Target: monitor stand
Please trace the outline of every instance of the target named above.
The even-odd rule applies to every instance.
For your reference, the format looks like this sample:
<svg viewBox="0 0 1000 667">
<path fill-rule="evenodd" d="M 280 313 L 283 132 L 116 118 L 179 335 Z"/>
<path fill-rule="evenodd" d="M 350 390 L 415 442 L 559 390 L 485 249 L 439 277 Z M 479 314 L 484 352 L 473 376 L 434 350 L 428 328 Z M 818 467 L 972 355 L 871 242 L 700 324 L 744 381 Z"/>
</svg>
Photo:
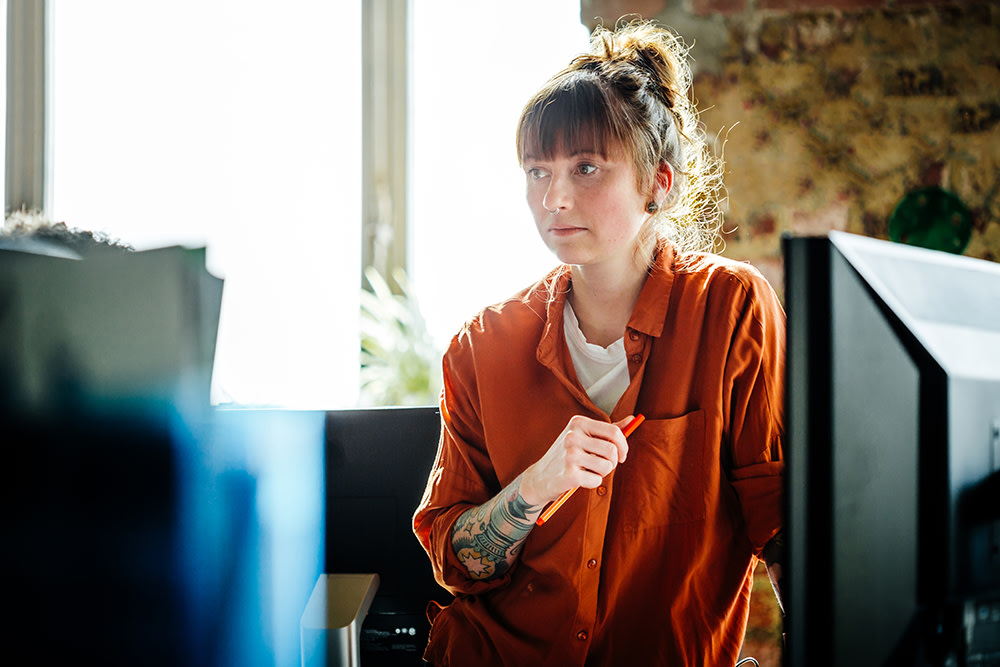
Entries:
<svg viewBox="0 0 1000 667">
<path fill-rule="evenodd" d="M 361 628 L 380 582 L 378 574 L 323 574 L 319 578 L 310 597 L 300 621 L 300 630 L 302 650 L 302 667 L 360 667 L 360 638 Z"/>
</svg>

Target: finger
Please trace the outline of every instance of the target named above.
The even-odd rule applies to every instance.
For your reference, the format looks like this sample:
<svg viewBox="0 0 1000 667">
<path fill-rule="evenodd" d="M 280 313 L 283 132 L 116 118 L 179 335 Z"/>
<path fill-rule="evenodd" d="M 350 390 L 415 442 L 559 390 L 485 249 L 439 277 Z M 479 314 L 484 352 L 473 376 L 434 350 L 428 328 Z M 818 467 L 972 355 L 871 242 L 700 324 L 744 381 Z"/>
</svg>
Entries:
<svg viewBox="0 0 1000 667">
<path fill-rule="evenodd" d="M 601 456 L 605 457 L 617 463 L 624 462 L 628 451 L 628 443 L 620 427 L 616 424 L 610 424 L 601 422 L 601 428 L 592 437 L 592 442 L 598 443 L 594 445 L 594 451 Z"/>
<path fill-rule="evenodd" d="M 593 457 L 615 463 L 619 462 L 619 445 L 615 442 L 606 438 L 615 438 L 614 432 L 617 431 L 619 438 L 622 432 L 612 427 L 612 431 L 604 429 L 604 433 L 596 434 L 575 433 L 567 440 L 567 444 L 581 452 L 587 457 Z"/>
<path fill-rule="evenodd" d="M 611 463 L 603 459 L 591 466 L 586 466 L 578 468 L 574 475 L 575 480 L 573 486 L 584 488 L 595 488 L 603 483 L 604 479 L 613 467 Z M 604 470 L 597 469 L 603 466 Z"/>
<path fill-rule="evenodd" d="M 624 444 L 624 451 L 621 458 L 621 463 L 626 459 L 629 448 L 628 439 L 635 430 L 645 419 L 644 415 L 641 414 L 625 418 L 614 423 L 622 432 Z"/>
<path fill-rule="evenodd" d="M 635 418 L 634 416 L 629 416 L 613 423 L 613 425 L 623 431 Z"/>
<path fill-rule="evenodd" d="M 594 420 L 590 420 L 586 425 L 586 432 L 593 437 L 602 439 L 617 445 L 625 444 L 625 439 L 622 434 L 622 432 L 626 425 L 632 421 L 631 417 L 611 423 Z"/>
<path fill-rule="evenodd" d="M 578 449 L 589 454 L 611 462 L 611 466 L 606 470 L 588 467 L 602 476 L 613 470 L 617 463 L 624 461 L 628 450 L 627 442 L 618 423 L 613 424 L 577 415 L 573 417 L 568 425 L 565 437 L 564 444 L 568 449 Z"/>
<path fill-rule="evenodd" d="M 617 460 L 601 454 L 601 455 L 588 454 L 580 463 L 580 469 L 597 475 L 602 479 L 613 471 L 617 465 Z"/>
<path fill-rule="evenodd" d="M 615 454 L 617 460 L 620 464 L 625 461 L 627 457 L 629 449 L 627 438 L 624 434 L 624 429 L 634 420 L 631 416 L 610 424 L 613 430 L 610 440 L 613 443 L 617 450 Z"/>
</svg>

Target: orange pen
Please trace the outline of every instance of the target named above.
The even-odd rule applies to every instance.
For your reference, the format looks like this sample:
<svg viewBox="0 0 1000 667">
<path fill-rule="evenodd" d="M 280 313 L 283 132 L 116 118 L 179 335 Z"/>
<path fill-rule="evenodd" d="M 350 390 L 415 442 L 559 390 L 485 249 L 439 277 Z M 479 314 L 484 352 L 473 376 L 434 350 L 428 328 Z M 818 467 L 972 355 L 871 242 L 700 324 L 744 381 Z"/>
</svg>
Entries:
<svg viewBox="0 0 1000 667">
<path fill-rule="evenodd" d="M 577 486 L 566 491 L 548 506 L 542 512 L 536 521 L 536 525 L 542 525 L 549 520 L 554 513 L 559 509 L 578 488 Z M 643 422 L 645 418 L 642 414 L 638 414 L 621 430 L 626 438 L 632 434 L 637 427 Z"/>
</svg>

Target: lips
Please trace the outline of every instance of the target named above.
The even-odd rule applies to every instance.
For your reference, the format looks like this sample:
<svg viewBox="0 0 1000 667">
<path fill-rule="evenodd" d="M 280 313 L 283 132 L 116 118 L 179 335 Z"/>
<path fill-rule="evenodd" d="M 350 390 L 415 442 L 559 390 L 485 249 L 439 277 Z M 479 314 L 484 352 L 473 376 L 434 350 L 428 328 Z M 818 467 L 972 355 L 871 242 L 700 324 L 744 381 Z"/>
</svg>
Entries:
<svg viewBox="0 0 1000 667">
<path fill-rule="evenodd" d="M 582 231 L 586 228 L 567 225 L 553 225 L 548 228 L 549 232 L 556 235 L 567 235 Z"/>
</svg>

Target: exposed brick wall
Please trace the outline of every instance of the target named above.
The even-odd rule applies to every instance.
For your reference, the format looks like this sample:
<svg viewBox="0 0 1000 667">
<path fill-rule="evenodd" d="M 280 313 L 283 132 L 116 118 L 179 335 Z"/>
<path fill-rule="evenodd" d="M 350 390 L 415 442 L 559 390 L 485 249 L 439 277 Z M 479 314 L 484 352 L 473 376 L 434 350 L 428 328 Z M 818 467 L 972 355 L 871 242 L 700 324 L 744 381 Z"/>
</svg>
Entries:
<svg viewBox="0 0 1000 667">
<path fill-rule="evenodd" d="M 621 17 L 628 14 L 636 14 L 648 18 L 656 16 L 666 9 L 667 0 L 581 0 L 581 22 L 592 29 L 597 25 L 601 24 L 611 27 Z"/>
<path fill-rule="evenodd" d="M 699 16 L 705 16 L 713 14 L 732 14 L 744 11 L 752 6 L 750 0 L 690 0 L 690 10 L 692 14 Z"/>
<path fill-rule="evenodd" d="M 991 0 L 669 0 L 665 3 L 582 0 L 581 19 L 592 29 L 591 16 L 603 16 L 606 26 L 625 13 L 637 13 L 676 28 L 693 47 L 696 71 L 695 91 L 705 124 L 725 152 L 729 201 L 725 255 L 753 262 L 781 294 L 784 280 L 780 241 L 782 233 L 817 234 L 839 229 L 886 239 L 890 214 L 905 194 L 923 185 L 938 185 L 956 194 L 973 213 L 974 231 L 965 255 L 1000 261 L 1000 2 Z M 755 655 L 763 666 L 780 665 L 780 621 L 764 576 L 755 582 L 751 620 L 743 655 Z M 662 4 L 661 10 L 647 11 L 650 4 Z"/>
<path fill-rule="evenodd" d="M 815 10 L 827 10 L 834 9 L 852 11 L 850 10 L 883 8 L 891 4 L 883 0 L 755 0 L 754 9 L 763 10 L 802 11 Z"/>
<path fill-rule="evenodd" d="M 886 238 L 890 214 L 905 194 L 922 185 L 938 185 L 956 194 L 973 213 L 974 231 L 965 254 L 1000 261 L 1000 3 L 899 0 L 679 0 L 667 2 L 659 14 L 643 14 L 677 28 L 693 46 L 696 69 L 695 90 L 706 126 L 725 150 L 729 199 L 726 255 L 752 261 L 781 290 L 782 272 L 780 241 L 782 233 L 821 233 L 834 228 Z M 594 13 L 602 3 L 626 14 L 642 3 L 583 2 Z"/>
</svg>

